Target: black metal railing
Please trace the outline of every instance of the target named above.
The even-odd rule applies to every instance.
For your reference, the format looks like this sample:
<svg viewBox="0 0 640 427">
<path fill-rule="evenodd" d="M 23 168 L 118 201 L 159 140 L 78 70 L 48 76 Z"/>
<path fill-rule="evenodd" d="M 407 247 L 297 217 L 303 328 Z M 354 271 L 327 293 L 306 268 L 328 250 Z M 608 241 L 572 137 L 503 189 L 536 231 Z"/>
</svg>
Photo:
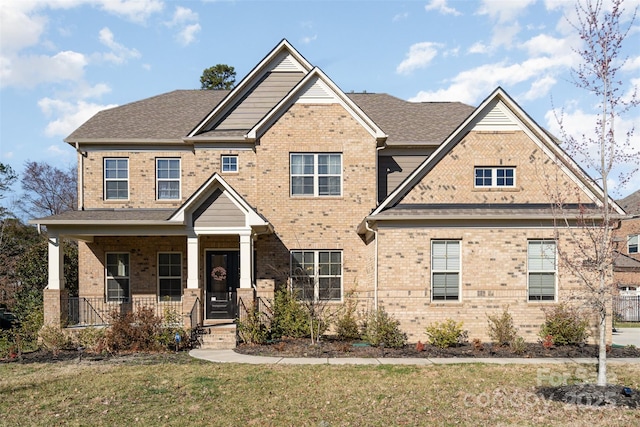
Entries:
<svg viewBox="0 0 640 427">
<path fill-rule="evenodd" d="M 613 311 L 616 321 L 631 322 L 640 322 L 640 296 L 626 296 L 620 295 L 613 297 Z"/>
<path fill-rule="evenodd" d="M 166 326 L 174 326 L 182 324 L 182 301 L 158 301 L 156 298 L 150 297 L 131 298 L 125 301 L 107 301 L 103 298 L 99 297 L 90 298 L 84 297 L 69 297 L 67 305 L 68 309 L 67 320 L 68 326 L 92 326 L 107 325 L 111 323 L 114 316 L 135 312 L 144 307 L 153 309 L 155 315 L 161 318 Z"/>
</svg>

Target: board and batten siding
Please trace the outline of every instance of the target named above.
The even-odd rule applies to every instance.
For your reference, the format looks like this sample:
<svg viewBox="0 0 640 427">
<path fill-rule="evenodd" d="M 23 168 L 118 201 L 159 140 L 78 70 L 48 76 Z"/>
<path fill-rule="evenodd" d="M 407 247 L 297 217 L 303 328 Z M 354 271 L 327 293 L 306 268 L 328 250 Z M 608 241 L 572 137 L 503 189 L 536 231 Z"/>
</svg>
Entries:
<svg viewBox="0 0 640 427">
<path fill-rule="evenodd" d="M 199 208 L 194 211 L 193 216 L 193 227 L 232 227 L 245 225 L 245 214 L 220 190 L 216 190 Z"/>
</svg>

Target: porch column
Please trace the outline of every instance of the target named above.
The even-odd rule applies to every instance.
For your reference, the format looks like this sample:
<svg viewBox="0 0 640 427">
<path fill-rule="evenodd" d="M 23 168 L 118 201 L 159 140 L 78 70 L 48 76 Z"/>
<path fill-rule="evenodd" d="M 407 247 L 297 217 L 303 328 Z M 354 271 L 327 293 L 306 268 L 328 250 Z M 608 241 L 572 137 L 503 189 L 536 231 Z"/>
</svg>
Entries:
<svg viewBox="0 0 640 427">
<path fill-rule="evenodd" d="M 240 241 L 240 288 L 252 288 L 252 283 L 251 273 L 252 269 L 252 244 L 251 231 L 249 230 L 239 235 Z"/>
<path fill-rule="evenodd" d="M 187 237 L 187 289 L 199 289 L 198 270 L 198 261 L 199 257 L 198 244 L 198 237 L 197 236 L 193 237 Z"/>
<path fill-rule="evenodd" d="M 52 236 L 48 238 L 48 289 L 53 290 L 64 290 L 64 257 L 61 240 L 58 236 Z"/>
</svg>

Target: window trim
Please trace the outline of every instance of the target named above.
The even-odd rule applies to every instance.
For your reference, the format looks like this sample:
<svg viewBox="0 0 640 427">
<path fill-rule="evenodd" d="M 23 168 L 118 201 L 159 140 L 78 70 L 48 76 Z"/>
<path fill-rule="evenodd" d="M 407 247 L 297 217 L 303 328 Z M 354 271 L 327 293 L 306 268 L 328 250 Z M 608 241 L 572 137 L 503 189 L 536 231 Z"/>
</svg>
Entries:
<svg viewBox="0 0 640 427">
<path fill-rule="evenodd" d="M 156 201 L 168 201 L 181 200 L 181 191 L 182 183 L 181 176 L 182 178 L 181 157 L 156 157 Z M 170 161 L 173 160 L 178 160 L 178 178 L 159 178 L 159 161 Z M 160 189 L 159 182 L 175 182 L 178 181 L 178 196 L 175 198 L 160 198 Z M 172 169 L 168 169 L 169 171 Z"/>
<path fill-rule="evenodd" d="M 309 276 L 313 279 L 314 291 L 314 301 L 333 302 L 343 302 L 344 268 L 344 251 L 340 249 L 336 250 L 330 249 L 321 249 L 317 250 L 311 249 L 298 249 L 290 251 L 290 265 L 291 289 L 294 290 L 294 279 L 297 277 L 304 277 L 306 276 L 294 274 L 294 253 L 313 253 L 313 276 Z M 340 271 L 339 275 L 327 274 L 329 275 L 320 275 L 320 253 L 329 253 L 329 259 L 331 259 L 331 254 L 336 253 L 340 253 Z M 339 298 L 320 298 L 320 278 L 339 278 L 340 286 L 340 293 Z"/>
<path fill-rule="evenodd" d="M 553 303 L 557 301 L 558 297 L 558 255 L 557 244 L 555 240 L 545 239 L 531 239 L 527 241 L 527 302 L 532 303 Z M 536 270 L 531 269 L 530 250 L 530 245 L 533 243 L 552 244 L 554 252 L 554 266 L 553 270 L 542 269 Z M 548 274 L 553 272 L 554 279 L 553 296 L 552 300 L 548 298 L 544 299 L 544 295 L 540 295 L 536 298 L 532 298 L 531 291 L 531 274 Z"/>
<path fill-rule="evenodd" d="M 474 183 L 474 188 L 481 189 L 495 188 L 499 189 L 503 189 L 505 188 L 510 189 L 516 187 L 516 166 L 475 166 L 474 169 L 473 181 Z M 498 182 L 498 171 L 502 171 L 500 170 L 505 171 L 509 170 L 513 171 L 513 185 L 505 185 L 507 184 L 499 185 Z M 480 170 L 487 171 L 487 170 L 491 172 L 491 184 L 489 185 L 478 184 L 478 180 L 477 173 Z M 502 177 L 502 179 L 509 179 L 505 177 Z M 483 179 L 487 179 L 485 176 Z"/>
<path fill-rule="evenodd" d="M 229 154 L 227 155 L 221 155 L 220 164 L 220 169 L 221 173 L 238 173 L 239 171 L 238 155 L 233 155 Z M 231 160 L 231 159 L 235 160 L 235 169 L 233 170 L 225 170 L 225 159 L 227 159 Z"/>
<path fill-rule="evenodd" d="M 290 184 L 289 188 L 290 192 L 290 197 L 294 198 L 309 197 L 320 198 L 343 197 L 343 153 L 339 152 L 292 152 L 290 155 L 290 159 L 289 178 Z M 320 174 L 318 170 L 319 168 L 319 156 L 331 156 L 333 155 L 339 156 L 340 162 L 340 172 L 338 175 L 329 173 L 325 174 Z M 293 173 L 293 156 L 313 156 L 313 174 L 304 174 L 306 173 L 296 174 Z M 313 177 L 313 194 L 294 194 L 293 187 L 294 189 L 293 182 L 294 177 Z M 319 182 L 322 177 L 339 177 L 339 194 L 320 194 L 320 184 Z"/>
<path fill-rule="evenodd" d="M 128 201 L 130 197 L 130 186 L 129 157 L 103 157 L 103 191 L 105 201 Z M 117 178 L 107 178 L 107 161 L 111 160 L 126 160 L 127 179 Z M 107 182 L 121 182 L 124 181 L 127 183 L 127 198 L 108 198 Z"/>
<path fill-rule="evenodd" d="M 157 253 L 157 262 L 156 266 L 157 274 L 157 298 L 159 303 L 166 302 L 175 302 L 182 301 L 183 290 L 184 286 L 183 279 L 183 256 L 182 252 L 178 251 L 163 251 Z M 160 276 L 160 267 L 161 266 L 160 259 L 161 255 L 179 255 L 180 265 L 180 276 Z M 180 279 L 180 288 L 179 286 L 180 295 L 178 299 L 173 299 L 163 300 L 161 293 L 161 279 Z M 170 299 L 172 297 L 169 295 Z"/>
<path fill-rule="evenodd" d="M 461 285 L 462 281 L 462 247 L 461 240 L 453 239 L 433 239 L 431 242 L 431 252 L 430 256 L 431 260 L 431 272 L 430 276 L 431 280 L 431 284 L 430 288 L 431 294 L 431 302 L 443 303 L 460 302 L 462 301 L 461 295 L 462 291 Z M 458 265 L 456 270 L 450 269 L 445 269 L 443 270 L 434 268 L 434 245 L 440 243 L 445 243 L 447 246 L 451 243 L 456 243 L 458 246 Z M 453 298 L 447 299 L 445 286 L 445 298 L 434 298 L 434 276 L 437 274 L 443 274 L 452 273 L 450 274 L 456 273 L 458 276 L 458 291 L 457 296 L 454 300 Z"/>
<path fill-rule="evenodd" d="M 130 270 L 131 262 L 131 257 L 129 252 L 106 252 L 105 255 L 104 271 L 105 283 L 105 302 L 121 303 L 125 303 L 131 301 L 131 274 Z M 108 267 L 109 263 L 108 260 L 110 255 L 127 255 L 127 265 L 126 267 L 128 274 L 127 276 L 110 276 Z M 122 279 L 127 279 L 127 290 L 126 295 L 121 298 L 117 299 L 111 299 L 109 296 L 109 279 L 113 280 Z"/>
<path fill-rule="evenodd" d="M 636 254 L 640 253 L 639 251 L 640 241 L 640 237 L 639 233 L 634 235 L 628 235 L 627 244 L 627 253 L 630 254 Z M 635 250 L 631 251 L 633 247 Z"/>
</svg>

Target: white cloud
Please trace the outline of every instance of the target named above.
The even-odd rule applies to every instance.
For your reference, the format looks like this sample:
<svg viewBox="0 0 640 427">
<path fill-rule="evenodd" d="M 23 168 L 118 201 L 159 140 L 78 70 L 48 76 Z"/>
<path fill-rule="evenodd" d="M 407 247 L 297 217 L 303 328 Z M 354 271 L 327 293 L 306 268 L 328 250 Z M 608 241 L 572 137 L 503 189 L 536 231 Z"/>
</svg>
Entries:
<svg viewBox="0 0 640 427">
<path fill-rule="evenodd" d="M 636 70 L 640 70 L 640 56 L 637 56 L 633 57 L 629 57 L 628 59 L 621 68 L 621 70 L 627 72 L 631 72 Z"/>
<path fill-rule="evenodd" d="M 409 74 L 415 70 L 427 67 L 432 60 L 438 53 L 437 48 L 442 47 L 442 45 L 438 43 L 428 42 L 420 42 L 411 46 L 408 53 L 406 54 L 406 58 L 396 67 L 396 72 L 400 74 Z"/>
<path fill-rule="evenodd" d="M 116 104 L 106 105 L 102 105 L 88 102 L 81 100 L 71 102 L 63 100 L 45 97 L 39 100 L 38 104 L 42 112 L 48 117 L 57 116 L 57 118 L 49 122 L 45 129 L 46 136 L 51 137 L 61 136 L 65 137 L 87 120 L 99 111 L 117 106 Z"/>
<path fill-rule="evenodd" d="M 49 83 L 67 81 L 76 81 L 82 78 L 84 74 L 84 69 L 88 62 L 85 56 L 81 53 L 70 51 L 62 51 L 53 56 L 39 55 L 4 57 L 0 59 L 0 84 L 2 87 L 9 86 L 15 86 L 31 88 L 43 83 Z"/>
<path fill-rule="evenodd" d="M 110 13 L 121 16 L 133 22 L 139 23 L 143 23 L 153 14 L 162 11 L 164 5 L 161 0 L 96 0 L 98 1 L 88 0 L 87 3 L 97 3 L 100 8 Z"/>
<path fill-rule="evenodd" d="M 481 54 L 485 54 L 489 52 L 489 47 L 481 42 L 475 42 L 467 51 L 468 53 Z"/>
<path fill-rule="evenodd" d="M 447 0 L 431 0 L 425 7 L 425 11 L 435 10 L 439 11 L 441 14 L 458 16 L 462 14 L 454 8 L 447 6 Z"/>
<path fill-rule="evenodd" d="M 199 18 L 198 13 L 192 11 L 191 9 L 179 6 L 177 6 L 174 13 L 172 20 L 166 23 L 167 26 L 172 27 L 186 24 L 187 23 L 198 22 Z"/>
<path fill-rule="evenodd" d="M 128 48 L 116 42 L 113 34 L 109 28 L 105 27 L 99 31 L 99 38 L 100 42 L 112 51 L 101 55 L 102 57 L 106 61 L 118 64 L 124 64 L 128 59 L 138 58 L 142 55 L 135 48 L 133 49 Z"/>
<path fill-rule="evenodd" d="M 47 19 L 42 16 L 30 16 L 20 7 L 19 2 L 9 2 L 0 7 L 0 21 L 2 24 L 0 27 L 0 49 L 4 54 L 8 54 L 16 52 L 23 48 L 31 46 L 37 43 L 47 24 Z"/>
<path fill-rule="evenodd" d="M 516 22 L 511 25 L 503 24 L 496 25 L 493 30 L 492 38 L 491 43 L 491 49 L 495 49 L 501 46 L 507 47 L 508 48 L 512 46 L 513 41 L 519 33 L 521 29 L 520 25 Z"/>
<path fill-rule="evenodd" d="M 196 40 L 196 35 L 201 29 L 200 24 L 196 23 L 194 24 L 186 25 L 183 29 L 178 32 L 176 36 L 177 41 L 183 46 L 186 46 L 192 43 Z"/>
<path fill-rule="evenodd" d="M 532 38 L 521 44 L 521 47 L 527 51 L 530 56 L 551 55 L 550 56 L 571 54 L 572 51 L 567 38 L 557 38 L 544 34 L 540 34 Z"/>
<path fill-rule="evenodd" d="M 402 21 L 407 19 L 409 15 L 408 12 L 404 12 L 402 13 L 397 14 L 392 18 L 392 22 L 397 22 Z"/>
<path fill-rule="evenodd" d="M 533 100 L 541 98 L 545 96 L 551 92 L 551 88 L 558 82 L 552 75 L 546 75 L 536 80 L 531 84 L 530 88 L 522 97 L 523 100 Z"/>
<path fill-rule="evenodd" d="M 510 23 L 514 22 L 531 4 L 535 3 L 536 0 L 483 0 L 481 5 L 477 12 L 480 15 L 489 15 L 492 19 L 496 20 L 499 24 Z"/>
</svg>

